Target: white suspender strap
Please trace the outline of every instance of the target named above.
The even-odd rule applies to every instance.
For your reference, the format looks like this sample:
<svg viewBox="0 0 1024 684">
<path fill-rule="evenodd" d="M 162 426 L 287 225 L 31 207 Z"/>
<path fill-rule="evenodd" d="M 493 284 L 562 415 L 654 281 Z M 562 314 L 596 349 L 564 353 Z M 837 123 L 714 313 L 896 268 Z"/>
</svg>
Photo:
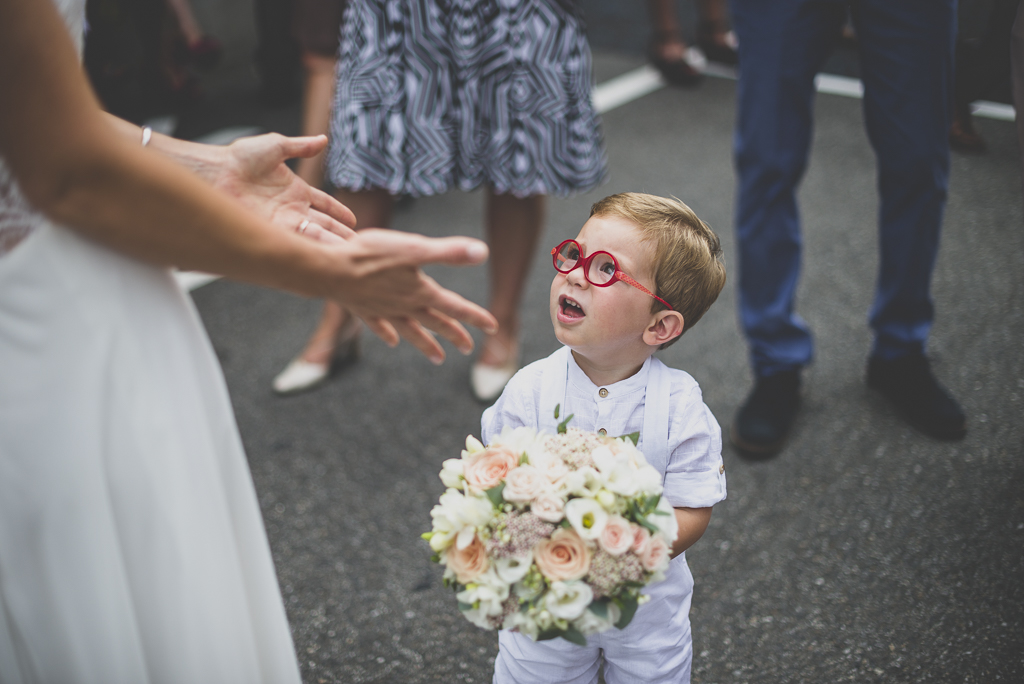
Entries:
<svg viewBox="0 0 1024 684">
<path fill-rule="evenodd" d="M 660 472 L 664 474 L 666 470 L 669 456 L 668 449 L 669 403 L 671 386 L 667 367 L 658 360 L 652 357 L 649 364 L 646 393 L 645 397 L 643 427 L 641 447 L 647 461 Z"/>
</svg>

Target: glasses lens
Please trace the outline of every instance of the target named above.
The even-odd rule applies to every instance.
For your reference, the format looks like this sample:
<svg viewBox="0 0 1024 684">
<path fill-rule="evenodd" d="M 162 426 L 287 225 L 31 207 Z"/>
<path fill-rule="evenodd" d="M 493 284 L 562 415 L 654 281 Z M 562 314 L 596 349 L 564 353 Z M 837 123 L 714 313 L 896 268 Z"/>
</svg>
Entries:
<svg viewBox="0 0 1024 684">
<path fill-rule="evenodd" d="M 611 255 L 605 252 L 598 252 L 592 258 L 590 262 L 587 277 L 590 282 L 596 285 L 603 285 L 612 281 L 617 270 L 615 261 Z"/>
<path fill-rule="evenodd" d="M 555 268 L 559 271 L 565 273 L 569 272 L 576 266 L 580 256 L 579 249 L 576 243 L 572 241 L 567 241 L 561 245 L 555 257 Z"/>
</svg>

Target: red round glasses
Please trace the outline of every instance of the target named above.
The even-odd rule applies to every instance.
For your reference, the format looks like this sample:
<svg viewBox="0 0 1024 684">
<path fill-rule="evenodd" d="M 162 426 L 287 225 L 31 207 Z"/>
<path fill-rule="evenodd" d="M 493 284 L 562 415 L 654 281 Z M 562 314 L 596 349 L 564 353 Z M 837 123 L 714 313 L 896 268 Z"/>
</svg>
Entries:
<svg viewBox="0 0 1024 684">
<path fill-rule="evenodd" d="M 591 284 L 597 287 L 607 287 L 618 281 L 624 282 L 636 288 L 657 300 L 670 310 L 675 310 L 668 302 L 656 295 L 620 269 L 614 256 L 605 251 L 598 251 L 588 257 L 584 256 L 583 250 L 575 240 L 570 239 L 564 241 L 551 250 L 553 265 L 558 272 L 567 274 L 582 266 L 585 278 Z"/>
</svg>

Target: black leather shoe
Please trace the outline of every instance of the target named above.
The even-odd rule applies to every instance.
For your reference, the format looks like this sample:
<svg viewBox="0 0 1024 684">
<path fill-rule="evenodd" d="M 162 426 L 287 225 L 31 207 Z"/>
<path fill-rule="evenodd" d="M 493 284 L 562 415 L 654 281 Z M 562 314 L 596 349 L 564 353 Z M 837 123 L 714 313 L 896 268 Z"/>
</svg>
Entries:
<svg viewBox="0 0 1024 684">
<path fill-rule="evenodd" d="M 869 359 L 867 370 L 867 385 L 888 399 L 901 417 L 918 430 L 931 437 L 942 440 L 960 440 L 966 435 L 966 417 L 956 401 L 932 374 L 928 359 L 922 354 L 911 354 L 891 360 L 884 360 L 873 357 Z"/>
<path fill-rule="evenodd" d="M 800 370 L 790 370 L 758 378 L 754 389 L 738 412 L 731 431 L 731 441 L 741 451 L 754 456 L 769 456 L 778 452 L 783 445 L 793 423 L 799 404 Z"/>
</svg>

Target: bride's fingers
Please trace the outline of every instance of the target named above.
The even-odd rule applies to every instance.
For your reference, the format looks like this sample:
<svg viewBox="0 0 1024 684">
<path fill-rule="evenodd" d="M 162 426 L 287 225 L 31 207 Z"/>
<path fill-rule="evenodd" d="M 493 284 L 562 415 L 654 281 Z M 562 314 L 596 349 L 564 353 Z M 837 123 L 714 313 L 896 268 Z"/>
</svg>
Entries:
<svg viewBox="0 0 1024 684">
<path fill-rule="evenodd" d="M 302 233 L 303 236 L 309 238 L 322 242 L 329 243 L 343 243 L 345 239 L 336 234 L 326 229 L 315 223 L 310 222 Z"/>
<path fill-rule="evenodd" d="M 391 323 L 402 337 L 408 341 L 436 365 L 440 365 L 445 360 L 445 352 L 432 334 L 414 319 L 392 319 Z"/>
<path fill-rule="evenodd" d="M 416 320 L 423 326 L 451 342 L 462 354 L 467 355 L 472 352 L 474 345 L 473 339 L 463 325 L 453 318 L 433 309 L 429 309 L 416 316 Z"/>
<path fill-rule="evenodd" d="M 343 239 L 347 239 L 355 235 L 355 231 L 348 226 L 336 220 L 330 216 L 314 208 L 310 208 L 307 215 L 308 218 L 333 234 Z"/>
<path fill-rule="evenodd" d="M 345 205 L 330 195 L 316 188 L 311 188 L 312 192 L 311 201 L 312 208 L 328 216 L 347 227 L 352 229 L 356 224 L 356 218 L 353 212 Z"/>
<path fill-rule="evenodd" d="M 394 327 L 388 320 L 377 317 L 360 317 L 371 332 L 377 336 L 388 346 L 393 348 L 398 345 L 400 341 L 400 337 Z"/>
<path fill-rule="evenodd" d="M 315 156 L 326 147 L 328 141 L 327 136 L 323 135 L 317 136 L 309 136 L 291 137 L 281 136 L 281 140 L 278 141 L 279 148 L 286 159 L 293 158 L 303 158 Z"/>
</svg>

